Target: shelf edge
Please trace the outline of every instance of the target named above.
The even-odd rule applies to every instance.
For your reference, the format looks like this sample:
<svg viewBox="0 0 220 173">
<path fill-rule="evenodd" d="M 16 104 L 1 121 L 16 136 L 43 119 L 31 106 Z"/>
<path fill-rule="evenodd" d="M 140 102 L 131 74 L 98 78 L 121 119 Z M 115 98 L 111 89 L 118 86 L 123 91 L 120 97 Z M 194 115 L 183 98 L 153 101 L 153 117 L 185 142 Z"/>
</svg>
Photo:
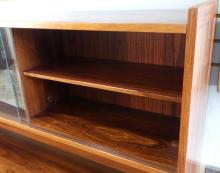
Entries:
<svg viewBox="0 0 220 173">
<path fill-rule="evenodd" d="M 71 84 L 81 86 L 93 88 L 99 89 L 116 92 L 126 94 L 137 96 L 138 96 L 155 99 L 169 101 L 180 103 L 181 103 L 181 97 L 169 96 L 164 95 L 159 93 L 152 93 L 149 91 L 148 93 L 144 92 L 138 92 L 140 91 L 124 88 L 111 86 L 89 82 L 83 81 L 74 80 L 70 79 L 64 79 L 60 77 L 50 76 L 34 73 L 26 71 L 22 73 L 25 74 L 23 75 L 30 77 L 47 80 L 59 82 Z"/>
</svg>

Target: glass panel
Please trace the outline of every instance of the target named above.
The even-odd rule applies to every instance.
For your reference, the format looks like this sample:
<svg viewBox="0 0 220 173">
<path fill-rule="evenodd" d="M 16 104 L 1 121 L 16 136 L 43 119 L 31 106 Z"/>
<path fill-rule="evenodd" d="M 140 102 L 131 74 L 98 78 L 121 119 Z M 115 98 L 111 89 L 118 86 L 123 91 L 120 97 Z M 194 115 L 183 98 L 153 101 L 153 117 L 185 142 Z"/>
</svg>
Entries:
<svg viewBox="0 0 220 173">
<path fill-rule="evenodd" d="M 3 116 L 20 122 L 22 121 L 29 122 L 29 118 L 25 112 L 25 106 L 23 98 L 23 96 L 21 88 L 21 84 L 18 71 L 17 69 L 16 56 L 14 47 L 12 34 L 10 29 L 5 29 L 1 28 L 0 31 L 0 116 Z"/>
</svg>

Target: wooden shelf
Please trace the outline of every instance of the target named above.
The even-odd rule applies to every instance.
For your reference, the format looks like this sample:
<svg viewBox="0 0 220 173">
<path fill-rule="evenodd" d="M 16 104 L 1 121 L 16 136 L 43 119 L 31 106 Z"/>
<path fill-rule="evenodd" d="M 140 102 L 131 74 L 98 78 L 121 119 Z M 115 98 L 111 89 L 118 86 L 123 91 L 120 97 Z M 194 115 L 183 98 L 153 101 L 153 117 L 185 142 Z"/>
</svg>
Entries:
<svg viewBox="0 0 220 173">
<path fill-rule="evenodd" d="M 178 144 L 174 145 L 177 140 L 178 142 L 179 126 L 179 119 L 174 117 L 167 117 L 152 113 L 135 110 L 118 106 L 85 100 L 76 99 L 70 104 L 56 105 L 47 112 L 32 118 L 31 122 L 31 126 L 39 129 L 43 129 L 52 132 L 86 146 L 109 153 L 113 154 L 116 159 L 125 158 L 123 159 L 131 160 L 135 162 L 161 171 L 161 170 L 169 172 L 176 172 L 178 152 Z"/>
<path fill-rule="evenodd" d="M 138 32 L 150 32 L 173 33 L 186 33 L 187 20 L 188 10 L 158 10 L 118 11 L 73 11 L 62 13 L 52 12 L 52 15 L 48 10 L 46 14 L 40 13 L 32 13 L 26 12 L 20 13 L 20 11 L 14 11 L 12 15 L 8 9 L 8 12 L 5 9 L 4 12 L 0 12 L 0 27 L 23 28 L 53 29 L 74 30 L 84 30 L 107 31 L 115 31 Z M 25 15 L 28 13 L 30 15 Z"/>
<path fill-rule="evenodd" d="M 181 102 L 182 92 L 182 84 L 183 72 L 182 68 L 143 64 L 106 60 L 75 58 L 72 64 L 69 63 L 56 65 L 46 66 L 42 66 L 31 69 L 24 72 L 25 77 L 26 76 L 55 81 L 77 85 L 100 89 L 122 93 L 138 96 L 170 101 L 175 102 Z"/>
</svg>

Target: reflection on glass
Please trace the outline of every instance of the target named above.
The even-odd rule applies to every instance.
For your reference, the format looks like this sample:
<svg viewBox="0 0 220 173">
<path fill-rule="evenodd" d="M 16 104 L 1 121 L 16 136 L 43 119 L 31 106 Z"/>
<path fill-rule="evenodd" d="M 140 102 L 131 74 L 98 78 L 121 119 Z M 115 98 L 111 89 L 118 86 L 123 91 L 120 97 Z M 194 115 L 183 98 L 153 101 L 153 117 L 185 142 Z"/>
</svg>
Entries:
<svg viewBox="0 0 220 173">
<path fill-rule="evenodd" d="M 21 89 L 19 75 L 17 71 L 16 65 L 16 61 L 14 48 L 12 36 L 10 29 L 0 29 L 0 116 L 2 116 L 16 120 L 20 122 L 23 121 L 29 121 L 27 118 L 25 114 L 25 107 L 22 95 L 22 91 Z"/>
</svg>

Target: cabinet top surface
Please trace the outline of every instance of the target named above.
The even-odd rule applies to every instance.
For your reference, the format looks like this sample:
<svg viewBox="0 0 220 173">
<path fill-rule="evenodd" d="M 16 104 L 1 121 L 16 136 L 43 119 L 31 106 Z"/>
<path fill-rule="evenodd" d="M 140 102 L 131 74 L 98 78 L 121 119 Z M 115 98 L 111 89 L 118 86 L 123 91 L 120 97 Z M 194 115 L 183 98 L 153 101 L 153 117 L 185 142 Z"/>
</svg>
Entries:
<svg viewBox="0 0 220 173">
<path fill-rule="evenodd" d="M 40 12 L 27 13 L 18 11 L 12 12 L 11 11 L 7 12 L 0 12 L 1 15 L 0 18 L 1 21 L 26 22 L 66 22 L 73 23 L 77 22 L 84 23 L 88 22 L 91 23 L 140 23 L 147 24 L 151 23 L 166 24 L 187 24 L 187 10 L 182 9 L 178 10 L 173 10 L 175 9 L 170 10 L 166 9 L 162 10 L 154 10 L 125 10 L 117 11 L 113 10 L 109 11 L 100 10 L 80 11 L 69 11 L 63 12 L 59 11 L 45 12 L 40 13 Z"/>
<path fill-rule="evenodd" d="M 86 30 L 109 31 L 116 31 L 151 32 L 180 33 L 186 33 L 187 15 L 187 10 L 138 10 L 124 11 L 126 10 L 118 11 L 79 11 L 59 12 L 31 13 L 19 12 L 19 10 L 12 13 L 4 11 L 0 13 L 0 27 L 21 28 L 28 28 L 51 29 L 78 30 Z"/>
</svg>

